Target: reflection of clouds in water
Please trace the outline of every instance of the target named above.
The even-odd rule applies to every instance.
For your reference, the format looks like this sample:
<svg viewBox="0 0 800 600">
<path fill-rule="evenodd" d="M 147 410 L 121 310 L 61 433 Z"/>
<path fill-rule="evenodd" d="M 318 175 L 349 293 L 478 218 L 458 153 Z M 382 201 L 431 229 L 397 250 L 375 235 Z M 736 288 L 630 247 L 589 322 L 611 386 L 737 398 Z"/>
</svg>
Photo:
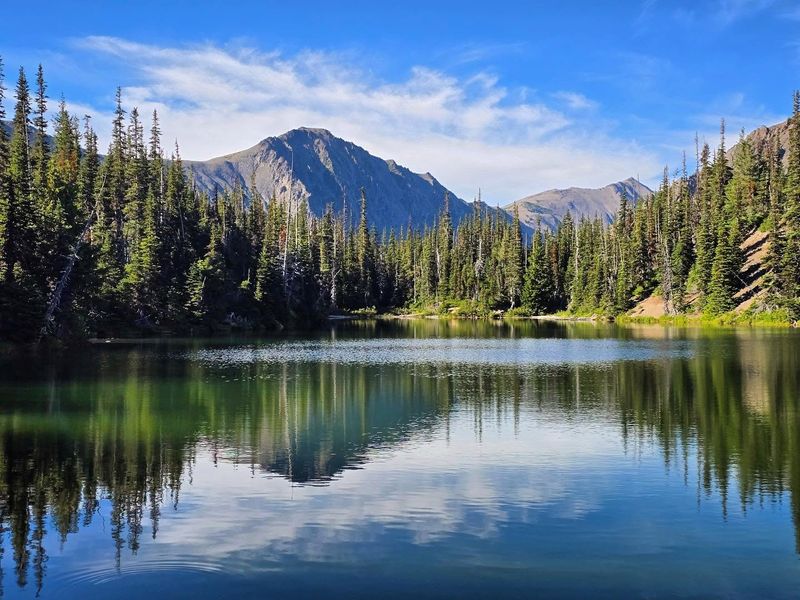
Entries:
<svg viewBox="0 0 800 600">
<path fill-rule="evenodd" d="M 254 363 L 307 362 L 325 362 L 359 364 L 400 364 L 455 363 L 462 365 L 538 365 L 601 363 L 663 359 L 688 358 L 692 353 L 692 343 L 672 340 L 667 341 L 600 339 L 596 340 L 578 339 L 478 339 L 454 338 L 411 339 L 389 339 L 320 341 L 295 341 L 264 345 L 241 346 L 226 348 L 208 348 L 192 351 L 182 356 L 191 360 L 214 364 L 229 365 Z"/>
<path fill-rule="evenodd" d="M 392 556 L 394 543 L 424 545 L 447 542 L 451 535 L 478 542 L 502 538 L 501 528 L 506 524 L 535 523 L 543 519 L 580 519 L 601 506 L 603 491 L 580 476 L 583 471 L 619 455 L 619 440 L 604 426 L 575 428 L 531 425 L 515 438 L 499 432 L 485 434 L 486 449 L 476 447 L 470 421 L 463 419 L 453 425 L 448 442 L 441 431 L 437 439 L 392 450 L 377 450 L 363 469 L 345 472 L 328 487 L 291 486 L 281 477 L 250 476 L 249 469 L 223 461 L 215 469 L 202 450 L 195 465 L 192 485 L 184 489 L 179 511 L 163 520 L 157 545 L 143 548 L 144 552 L 186 557 L 189 562 L 208 564 L 224 561 L 229 568 L 251 568 L 254 561 L 267 568 L 290 559 L 320 562 L 346 562 Z M 461 550 L 469 555 L 469 543 Z"/>
</svg>

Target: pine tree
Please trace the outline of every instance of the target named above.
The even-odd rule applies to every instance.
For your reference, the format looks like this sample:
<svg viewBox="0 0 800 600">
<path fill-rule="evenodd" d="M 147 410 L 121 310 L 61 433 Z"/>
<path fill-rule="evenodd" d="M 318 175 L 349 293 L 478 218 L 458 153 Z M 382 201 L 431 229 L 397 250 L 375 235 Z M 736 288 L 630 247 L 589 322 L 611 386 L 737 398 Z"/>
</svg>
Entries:
<svg viewBox="0 0 800 600">
<path fill-rule="evenodd" d="M 4 232 L 5 283 L 1 300 L 0 312 L 4 315 L 13 315 L 13 319 L 0 324 L 7 335 L 25 338 L 31 335 L 37 324 L 39 309 L 43 302 L 43 292 L 37 279 L 41 265 L 37 257 L 37 220 L 32 194 L 32 172 L 29 133 L 31 108 L 28 85 L 24 70 L 20 69 L 16 89 L 16 100 L 8 158 L 7 179 L 8 186 L 7 203 L 2 207 L 4 214 L 0 215 L 0 223 Z"/>
<path fill-rule="evenodd" d="M 513 210 L 513 216 L 510 230 L 506 228 L 505 247 L 503 252 L 505 271 L 505 281 L 506 293 L 510 308 L 513 309 L 517 304 L 522 289 L 523 279 L 523 252 L 520 220 L 518 207 L 515 203 Z"/>
<path fill-rule="evenodd" d="M 9 145 L 5 127 L 0 124 L 0 284 L 11 278 L 13 265 L 13 250 L 11 246 L 14 242 L 13 235 L 14 226 L 13 197 L 12 184 L 9 175 Z M 4 63 L 0 56 L 0 123 L 4 123 L 6 116 L 4 103 L 5 99 Z M 4 293 L 0 287 L 0 294 Z"/>
<path fill-rule="evenodd" d="M 679 184 L 679 196 L 675 211 L 674 222 L 674 233 L 676 237 L 671 256 L 671 262 L 673 277 L 673 301 L 676 311 L 681 312 L 686 311 L 686 296 L 688 280 L 694 259 L 694 252 L 692 242 L 692 207 L 686 170 L 686 164 L 684 155 L 682 174 Z"/>
<path fill-rule="evenodd" d="M 618 313 L 626 311 L 629 305 L 632 291 L 630 269 L 631 262 L 630 249 L 630 230 L 632 225 L 627 193 L 623 187 L 620 197 L 620 204 L 614 229 L 614 240 L 616 244 L 616 257 L 617 267 L 615 275 L 614 304 L 614 311 Z"/>
<path fill-rule="evenodd" d="M 719 230 L 717 234 L 717 244 L 712 268 L 708 299 L 704 306 L 705 312 L 710 315 L 717 315 L 732 310 L 735 306 L 734 295 L 737 289 L 739 281 L 738 274 L 742 261 L 741 253 L 739 248 L 740 238 L 739 218 L 732 210 L 727 219 L 721 219 Z"/>
<path fill-rule="evenodd" d="M 84 149 L 81 157 L 79 179 L 79 212 L 83 220 L 87 219 L 96 209 L 97 199 L 95 195 L 100 163 L 98 152 L 97 137 L 91 125 L 91 119 L 87 114 L 84 118 Z"/>
<path fill-rule="evenodd" d="M 437 282 L 436 293 L 438 299 L 447 299 L 450 295 L 450 288 L 449 283 L 450 276 L 453 240 L 452 222 L 449 207 L 449 195 L 445 194 L 443 209 L 439 219 L 436 236 L 436 278 Z"/>
<path fill-rule="evenodd" d="M 48 163 L 49 157 L 49 146 L 47 140 L 47 106 L 46 85 L 44 78 L 42 65 L 40 64 L 37 71 L 36 86 L 35 108 L 32 123 L 34 131 L 34 138 L 31 152 L 32 174 L 32 191 L 35 204 L 41 207 L 46 204 Z"/>
<path fill-rule="evenodd" d="M 549 270 L 544 241 L 540 228 L 536 228 L 524 280 L 524 286 L 522 292 L 522 303 L 524 307 L 534 314 L 540 315 L 548 313 L 551 307 L 552 287 L 551 288 L 552 276 Z"/>
<path fill-rule="evenodd" d="M 34 212 L 31 195 L 32 177 L 29 134 L 31 108 L 28 85 L 24 70 L 20 68 L 16 91 L 16 103 L 10 145 L 8 174 L 10 182 L 10 193 L 9 205 L 5 219 L 5 226 L 8 240 L 5 251 L 7 271 L 5 280 L 12 281 L 16 278 L 15 271 L 26 271 L 35 254 L 35 222 L 33 218 Z"/>
<path fill-rule="evenodd" d="M 772 300 L 781 298 L 785 288 L 782 279 L 782 265 L 785 249 L 785 239 L 782 220 L 783 206 L 783 185 L 782 168 L 780 160 L 780 146 L 777 139 L 769 148 L 768 163 L 769 233 L 770 244 L 766 264 L 768 270 L 767 287 Z"/>
<path fill-rule="evenodd" d="M 787 300 L 794 318 L 800 317 L 800 252 L 800 92 L 795 92 L 793 100 L 793 113 L 790 120 L 789 139 L 787 146 L 787 161 L 784 191 L 784 229 L 785 241 L 782 260 L 780 267 L 780 278 L 784 296 Z"/>
<path fill-rule="evenodd" d="M 78 204 L 80 160 L 79 136 L 75 122 L 70 116 L 62 99 L 59 108 L 53 141 L 52 158 L 49 163 L 46 189 L 42 198 L 40 210 L 39 254 L 43 259 L 43 270 L 49 292 L 65 265 L 65 260 L 75 236 L 79 233 L 77 208 Z"/>
<path fill-rule="evenodd" d="M 711 167 L 709 161 L 710 152 L 707 144 L 703 147 L 697 179 L 697 190 L 696 195 L 700 214 L 695 246 L 697 258 L 696 264 L 698 287 L 701 294 L 701 300 L 704 304 L 709 293 L 708 286 L 710 282 L 715 249 L 714 221 L 713 207 L 711 197 Z"/>
<path fill-rule="evenodd" d="M 203 257 L 191 265 L 186 282 L 186 306 L 189 313 L 197 322 L 206 322 L 219 321 L 224 316 L 223 297 L 225 290 L 225 267 L 221 249 L 221 226 L 216 222 L 211 229 L 211 234 L 207 250 Z"/>
<path fill-rule="evenodd" d="M 365 191 L 362 187 L 361 194 L 361 202 L 360 215 L 356 237 L 356 247 L 358 270 L 358 279 L 361 292 L 360 296 L 363 300 L 363 307 L 367 308 L 372 305 L 373 297 L 372 291 L 373 279 L 373 260 L 372 249 L 367 220 L 367 200 Z"/>
</svg>

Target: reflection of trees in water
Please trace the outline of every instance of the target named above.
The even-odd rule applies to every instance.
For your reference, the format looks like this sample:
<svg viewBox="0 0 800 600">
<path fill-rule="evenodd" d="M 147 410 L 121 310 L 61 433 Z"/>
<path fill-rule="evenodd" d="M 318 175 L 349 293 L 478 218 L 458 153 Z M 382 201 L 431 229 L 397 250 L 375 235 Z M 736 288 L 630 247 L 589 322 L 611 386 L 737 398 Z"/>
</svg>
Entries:
<svg viewBox="0 0 800 600">
<path fill-rule="evenodd" d="M 214 366 L 167 359 L 154 352 L 118 349 L 77 364 L 57 366 L 44 383 L 40 373 L 26 380 L 21 367 L 18 384 L 0 387 L 0 513 L 3 529 L 0 550 L 12 553 L 17 584 L 25 586 L 30 575 L 39 589 L 45 573 L 47 532 L 61 543 L 103 511 L 109 511 L 111 536 L 118 564 L 125 549 L 135 553 L 146 528 L 155 537 L 162 506 L 177 503 L 181 482 L 191 467 L 198 447 L 210 449 L 216 460 L 228 460 L 273 472 L 295 482 L 324 483 L 346 469 L 361 466 L 375 449 L 392 447 L 414 437 L 448 430 L 453 407 L 472 417 L 478 439 L 489 424 L 512 423 L 517 427 L 523 410 L 577 423 L 601 419 L 621 426 L 624 439 L 631 447 L 655 439 L 667 463 L 685 467 L 696 446 L 701 490 L 720 493 L 724 511 L 733 480 L 742 506 L 790 493 L 794 523 L 800 526 L 800 424 L 797 411 L 799 377 L 794 362 L 794 338 L 779 336 L 756 339 L 750 334 L 737 339 L 726 336 L 699 339 L 692 359 L 524 369 L 474 365 L 465 370 L 456 365 L 376 366 L 303 363 Z"/>
<path fill-rule="evenodd" d="M 632 446 L 654 440 L 658 443 L 666 463 L 688 470 L 688 456 L 696 454 L 699 476 L 698 487 L 706 494 L 719 493 L 725 515 L 733 481 L 743 511 L 756 502 L 779 501 L 789 492 L 798 554 L 800 550 L 800 416 L 799 411 L 800 371 L 797 367 L 797 337 L 787 335 L 720 332 L 715 335 L 700 338 L 691 359 L 642 362 L 620 362 L 607 367 L 579 366 L 536 372 L 524 377 L 519 398 L 510 396 L 525 406 L 535 406 L 545 411 L 558 410 L 561 418 L 591 419 L 604 418 L 620 423 L 625 444 Z M 519 376 L 518 372 L 511 371 L 509 377 Z"/>
<path fill-rule="evenodd" d="M 416 435 L 429 431 L 447 414 L 452 400 L 452 379 L 438 376 L 440 369 L 427 367 L 373 369 L 356 366 L 294 363 L 282 367 L 276 393 L 265 398 L 253 460 L 263 468 L 301 483 L 326 481 L 345 469 L 357 467 L 365 462 L 370 450 L 394 446 Z"/>
<path fill-rule="evenodd" d="M 661 442 L 666 460 L 670 460 L 681 451 L 680 446 L 692 442 L 696 445 L 703 489 L 709 494 L 716 488 L 723 499 L 723 510 L 726 510 L 731 480 L 735 477 L 740 504 L 745 508 L 755 501 L 778 500 L 786 491 L 790 492 L 797 547 L 800 553 L 800 463 L 800 417 L 797 409 L 800 384 L 796 355 L 796 338 L 772 335 L 758 340 L 743 334 L 733 343 L 723 344 L 713 339 L 702 344 L 696 357 L 688 361 L 677 361 L 647 368 L 652 371 L 620 368 L 617 383 L 623 420 L 634 432 L 654 434 Z"/>
<path fill-rule="evenodd" d="M 37 590 L 41 588 L 46 563 L 45 534 L 48 528 L 63 542 L 80 527 L 89 525 L 99 512 L 101 498 L 109 501 L 111 535 L 118 561 L 126 544 L 134 554 L 138 548 L 146 512 L 155 536 L 165 493 L 177 504 L 181 479 L 188 456 L 187 449 L 177 449 L 161 440 L 145 444 L 126 439 L 113 429 L 96 429 L 90 425 L 79 435 L 67 431 L 32 429 L 5 423 L 0 438 L 0 493 L 3 505 L 0 511 L 4 532 L 9 533 L 17 584 L 24 587 L 32 570 Z"/>
<path fill-rule="evenodd" d="M 297 482 L 323 482 L 366 461 L 371 449 L 390 447 L 433 429 L 452 403 L 452 383 L 444 368 L 376 369 L 350 365 L 296 363 L 284 365 L 250 364 L 233 368 L 217 368 L 187 363 L 166 367 L 163 360 L 136 352 L 118 353 L 97 363 L 94 376 L 82 378 L 81 373 L 57 386 L 34 379 L 0 390 L 0 403 L 6 410 L 0 416 L 0 517 L 7 540 L 0 538 L 0 552 L 8 545 L 12 551 L 18 585 L 25 586 L 31 572 L 39 590 L 46 567 L 45 533 L 56 534 L 61 543 L 99 515 L 101 506 L 110 513 L 110 528 L 118 567 L 125 547 L 135 554 L 147 525 L 155 538 L 161 509 L 167 500 L 177 507 L 180 485 L 199 448 L 209 448 L 215 460 L 231 460 L 273 472 Z"/>
<path fill-rule="evenodd" d="M 718 492 L 726 516 L 730 493 L 736 494 L 743 509 L 768 501 L 780 502 L 788 493 L 795 528 L 796 548 L 800 554 L 800 373 L 797 364 L 797 337 L 773 332 L 698 332 L 674 330 L 672 335 L 696 337 L 693 357 L 685 360 L 623 361 L 608 365 L 571 365 L 525 369 L 502 367 L 476 367 L 454 379 L 454 394 L 458 407 L 471 406 L 477 438 L 482 435 L 485 420 L 519 420 L 521 408 L 551 415 L 558 420 L 593 421 L 600 419 L 620 425 L 624 442 L 631 448 L 655 440 L 667 464 L 688 470 L 688 456 L 696 456 L 699 477 L 698 489 L 709 496 Z M 637 328 L 625 332 L 630 338 L 664 340 L 664 328 Z M 581 329 L 579 337 L 591 337 L 591 333 Z"/>
</svg>

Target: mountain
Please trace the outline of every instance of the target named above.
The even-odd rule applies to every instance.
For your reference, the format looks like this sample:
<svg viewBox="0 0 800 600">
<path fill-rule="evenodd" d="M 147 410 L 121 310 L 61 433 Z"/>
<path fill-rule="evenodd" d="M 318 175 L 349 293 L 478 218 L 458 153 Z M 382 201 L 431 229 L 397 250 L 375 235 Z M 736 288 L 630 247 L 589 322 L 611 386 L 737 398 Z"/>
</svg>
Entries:
<svg viewBox="0 0 800 600">
<path fill-rule="evenodd" d="M 296 201 L 306 198 L 313 213 L 320 216 L 330 203 L 336 211 L 341 211 L 345 204 L 353 222 L 358 219 L 361 187 L 366 191 L 368 219 L 377 229 L 406 227 L 410 223 L 416 227 L 434 223 L 443 208 L 445 197 L 449 194 L 449 206 L 454 223 L 471 213 L 474 207 L 450 192 L 429 173 L 417 174 L 391 160 L 376 157 L 357 145 L 339 138 L 324 129 L 298 128 L 277 137 L 268 137 L 249 149 L 205 161 L 186 161 L 200 190 L 213 194 L 215 189 L 231 188 L 239 184 L 249 196 L 251 181 L 263 197 L 292 198 Z"/>
<path fill-rule="evenodd" d="M 595 189 L 573 187 L 565 189 L 553 189 L 523 198 L 506 206 L 504 210 L 511 212 L 516 204 L 518 208 L 521 222 L 535 229 L 539 220 L 544 227 L 555 228 L 569 211 L 574 218 L 600 216 L 605 222 L 610 223 L 618 209 L 622 192 L 625 191 L 630 201 L 634 202 L 653 193 L 648 187 L 632 178 Z"/>
<path fill-rule="evenodd" d="M 774 146 L 777 142 L 781 158 L 785 165 L 787 158 L 786 148 L 788 147 L 790 122 L 787 120 L 771 126 L 761 126 L 747 134 L 746 138 L 750 143 L 756 155 L 766 157 L 769 153 L 769 148 Z M 731 165 L 738 149 L 738 138 L 736 144 L 729 148 L 727 152 L 728 163 Z"/>
</svg>

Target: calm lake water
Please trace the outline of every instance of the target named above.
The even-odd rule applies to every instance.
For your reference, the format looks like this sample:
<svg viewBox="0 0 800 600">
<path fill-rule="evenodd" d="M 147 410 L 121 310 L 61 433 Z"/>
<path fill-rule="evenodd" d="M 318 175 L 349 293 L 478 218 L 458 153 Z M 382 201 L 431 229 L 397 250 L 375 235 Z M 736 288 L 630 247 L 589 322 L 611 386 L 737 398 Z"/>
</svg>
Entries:
<svg viewBox="0 0 800 600">
<path fill-rule="evenodd" d="M 31 355 L 5 349 L 0 354 L 0 492 L 2 589 L 5 597 L 79 598 L 242 597 L 532 597 L 798 597 L 800 589 L 800 336 L 796 331 L 679 329 L 583 324 L 408 321 L 392 323 L 341 323 L 314 336 L 267 339 L 163 340 L 104 343 L 63 353 Z"/>
</svg>

